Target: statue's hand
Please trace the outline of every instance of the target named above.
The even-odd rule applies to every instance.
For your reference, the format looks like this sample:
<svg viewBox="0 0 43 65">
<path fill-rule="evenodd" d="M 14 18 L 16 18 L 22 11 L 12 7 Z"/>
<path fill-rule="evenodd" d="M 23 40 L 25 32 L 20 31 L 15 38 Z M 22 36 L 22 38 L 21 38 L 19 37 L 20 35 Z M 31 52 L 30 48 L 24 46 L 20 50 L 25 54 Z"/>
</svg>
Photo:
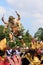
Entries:
<svg viewBox="0 0 43 65">
<path fill-rule="evenodd" d="M 16 11 L 15 11 L 16 13 L 18 12 Z"/>
<path fill-rule="evenodd" d="M 4 16 L 0 19 L 3 21 L 4 21 Z"/>
</svg>

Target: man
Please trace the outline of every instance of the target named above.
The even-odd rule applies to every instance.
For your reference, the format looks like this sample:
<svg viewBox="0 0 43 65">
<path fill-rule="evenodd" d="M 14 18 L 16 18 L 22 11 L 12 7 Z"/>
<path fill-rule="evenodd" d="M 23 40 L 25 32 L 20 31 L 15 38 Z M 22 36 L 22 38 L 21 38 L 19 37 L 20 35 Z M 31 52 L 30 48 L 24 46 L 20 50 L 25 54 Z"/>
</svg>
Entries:
<svg viewBox="0 0 43 65">
<path fill-rule="evenodd" d="M 17 16 L 19 17 L 17 19 L 12 16 L 9 16 L 9 19 L 8 22 L 6 22 L 4 21 L 4 17 L 2 17 L 2 20 L 4 24 L 6 24 L 7 27 L 9 27 L 10 30 L 10 34 L 9 34 L 10 39 L 12 41 L 13 40 L 13 36 L 17 37 L 24 46 L 25 44 L 22 38 L 21 29 L 23 28 L 21 27 L 21 23 L 20 23 L 20 15 L 17 13 L 17 11 L 16 11 Z M 4 30 L 5 31 L 6 27 L 5 28 Z M 11 33 L 11 32 L 13 32 Z M 13 33 L 13 34 L 12 34 Z"/>
</svg>

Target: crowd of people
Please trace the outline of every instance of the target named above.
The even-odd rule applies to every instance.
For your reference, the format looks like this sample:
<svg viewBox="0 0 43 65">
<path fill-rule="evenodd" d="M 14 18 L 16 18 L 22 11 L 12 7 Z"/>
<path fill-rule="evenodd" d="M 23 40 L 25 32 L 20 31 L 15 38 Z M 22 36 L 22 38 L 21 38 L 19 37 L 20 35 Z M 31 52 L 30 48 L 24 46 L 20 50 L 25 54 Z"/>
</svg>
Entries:
<svg viewBox="0 0 43 65">
<path fill-rule="evenodd" d="M 43 41 L 42 43 L 38 42 L 31 42 L 29 48 L 28 46 L 28 50 L 26 47 L 22 48 L 24 47 L 13 48 L 7 47 L 9 48 L 2 50 L 4 49 L 0 49 L 0 65 L 43 65 Z M 0 46 L 0 48 L 1 48 L 1 47 Z M 4 47 L 3 46 L 3 48 L 4 48 Z"/>
<path fill-rule="evenodd" d="M 27 59 L 31 60 L 29 61 L 32 62 L 33 65 L 35 64 L 36 65 L 41 65 L 42 64 L 43 65 L 43 42 L 35 41 L 33 42 L 31 42 L 31 44 L 28 50 L 25 54 L 27 55 Z"/>
</svg>

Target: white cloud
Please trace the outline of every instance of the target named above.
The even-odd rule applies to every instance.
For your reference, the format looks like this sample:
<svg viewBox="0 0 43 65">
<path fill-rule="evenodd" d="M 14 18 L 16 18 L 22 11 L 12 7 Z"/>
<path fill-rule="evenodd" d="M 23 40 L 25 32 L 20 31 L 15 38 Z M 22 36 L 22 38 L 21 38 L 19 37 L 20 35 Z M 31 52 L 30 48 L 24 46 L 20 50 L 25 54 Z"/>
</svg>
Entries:
<svg viewBox="0 0 43 65">
<path fill-rule="evenodd" d="M 36 17 L 40 16 L 40 13 L 43 12 L 43 0 L 18 0 L 20 1 L 16 0 L 6 0 L 7 2 L 15 8 L 21 11 L 22 13 L 22 15 L 27 16 L 33 16 L 31 15 L 35 16 L 36 14 Z M 36 11 L 38 12 L 35 12 Z"/>
<path fill-rule="evenodd" d="M 36 12 L 37 13 L 33 13 L 32 16 L 38 19 L 43 19 L 43 14 Z"/>
<path fill-rule="evenodd" d="M 36 8 L 37 9 L 38 7 L 38 9 L 43 7 L 42 4 L 43 6 L 43 0 L 18 0 L 20 1 L 16 0 L 6 0 L 7 2 L 15 7 L 16 5 L 19 9 L 19 7 L 24 9 L 29 8 L 31 9 L 32 7 L 33 9 Z"/>
<path fill-rule="evenodd" d="M 6 9 L 4 7 L 0 6 L 0 24 L 4 24 L 1 22 L 1 19 L 4 13 L 5 14 L 6 13 Z"/>
<path fill-rule="evenodd" d="M 14 5 L 16 0 L 5 0 L 12 5 Z"/>
<path fill-rule="evenodd" d="M 4 7 L 0 6 L 0 15 L 2 15 L 6 13 L 6 11 Z"/>
</svg>

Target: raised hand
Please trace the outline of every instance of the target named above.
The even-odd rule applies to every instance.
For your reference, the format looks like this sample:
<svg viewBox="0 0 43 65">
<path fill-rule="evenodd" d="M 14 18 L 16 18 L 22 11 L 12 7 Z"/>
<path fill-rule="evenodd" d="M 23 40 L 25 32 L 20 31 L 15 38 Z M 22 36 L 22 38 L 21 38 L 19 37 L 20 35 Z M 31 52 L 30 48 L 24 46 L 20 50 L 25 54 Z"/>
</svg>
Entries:
<svg viewBox="0 0 43 65">
<path fill-rule="evenodd" d="M 18 56 L 14 55 L 12 59 L 9 56 L 8 59 L 11 65 L 20 65 L 23 64 L 21 63 L 21 58 Z M 13 60 L 12 60 L 13 59 Z"/>
<path fill-rule="evenodd" d="M 18 12 L 16 11 L 15 11 L 16 13 Z"/>
<path fill-rule="evenodd" d="M 16 11 L 15 11 L 18 17 L 18 20 L 20 20 L 20 16 L 18 12 Z"/>
<path fill-rule="evenodd" d="M 15 56 L 14 54 L 13 59 L 15 63 L 15 65 L 22 65 L 21 59 L 20 56 L 16 55 Z"/>
</svg>

